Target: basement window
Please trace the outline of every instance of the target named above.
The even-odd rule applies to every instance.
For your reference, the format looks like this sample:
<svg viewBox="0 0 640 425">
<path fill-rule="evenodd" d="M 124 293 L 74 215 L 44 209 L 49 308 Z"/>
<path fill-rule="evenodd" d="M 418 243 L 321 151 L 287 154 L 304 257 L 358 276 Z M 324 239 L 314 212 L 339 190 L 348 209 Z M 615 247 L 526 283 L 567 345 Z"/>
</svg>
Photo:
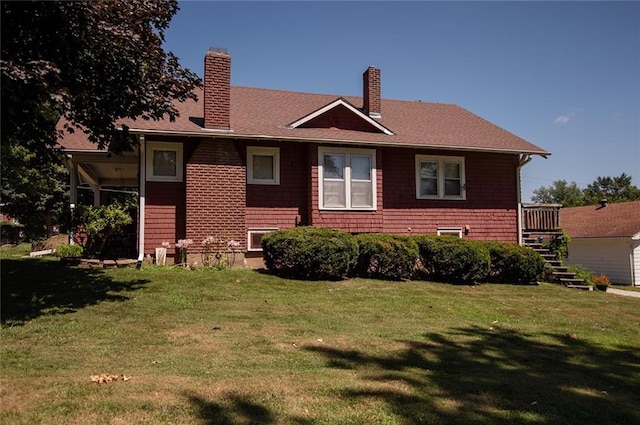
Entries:
<svg viewBox="0 0 640 425">
<path fill-rule="evenodd" d="M 248 242 L 247 246 L 249 251 L 262 251 L 262 239 L 266 234 L 279 230 L 276 228 L 263 228 L 259 229 L 248 229 Z"/>
</svg>

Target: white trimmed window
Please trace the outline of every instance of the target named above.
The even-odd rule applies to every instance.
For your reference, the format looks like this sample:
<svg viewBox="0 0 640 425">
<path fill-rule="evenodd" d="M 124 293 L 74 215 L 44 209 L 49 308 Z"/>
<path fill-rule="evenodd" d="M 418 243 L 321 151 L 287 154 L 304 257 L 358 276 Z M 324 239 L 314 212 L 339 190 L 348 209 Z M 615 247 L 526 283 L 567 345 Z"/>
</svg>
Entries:
<svg viewBox="0 0 640 425">
<path fill-rule="evenodd" d="M 326 147 L 319 147 L 318 173 L 319 177 L 319 208 L 327 210 L 376 210 L 376 151 L 371 149 L 353 149 Z"/>
<path fill-rule="evenodd" d="M 247 246 L 249 251 L 262 251 L 262 239 L 265 234 L 279 230 L 276 228 L 262 228 L 260 229 L 248 229 L 248 242 Z"/>
<path fill-rule="evenodd" d="M 280 153 L 279 148 L 267 147 L 247 147 L 247 184 L 279 185 L 280 181 Z"/>
<path fill-rule="evenodd" d="M 460 227 L 438 227 L 437 230 L 437 236 L 447 235 L 451 235 L 456 236 L 460 238 L 462 238 L 462 228 Z"/>
<path fill-rule="evenodd" d="M 147 142 L 146 147 L 146 179 L 150 181 L 183 182 L 183 145 L 180 143 L 158 142 Z"/>
<path fill-rule="evenodd" d="M 416 184 L 416 195 L 417 199 L 445 199 L 462 200 L 466 199 L 465 184 L 465 170 L 464 157 L 416 155 L 415 162 Z"/>
</svg>

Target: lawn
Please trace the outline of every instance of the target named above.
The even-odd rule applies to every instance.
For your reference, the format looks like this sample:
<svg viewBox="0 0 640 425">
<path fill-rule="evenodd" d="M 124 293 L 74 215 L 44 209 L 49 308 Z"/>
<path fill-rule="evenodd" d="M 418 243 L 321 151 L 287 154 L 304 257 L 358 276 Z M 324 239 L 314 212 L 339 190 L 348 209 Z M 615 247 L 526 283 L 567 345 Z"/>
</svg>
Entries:
<svg viewBox="0 0 640 425">
<path fill-rule="evenodd" d="M 466 424 L 640 424 L 640 299 L 568 289 L 554 285 L 524 286 L 500 285 L 461 286 L 424 282 L 389 282 L 359 279 L 337 282 L 305 282 L 286 280 L 249 270 L 191 270 L 148 266 L 137 269 L 100 270 L 65 268 L 56 259 L 23 259 L 2 255 L 2 325 L 0 386 L 1 424 Z M 102 384 L 91 382 L 91 375 L 118 374 L 118 380 Z"/>
</svg>

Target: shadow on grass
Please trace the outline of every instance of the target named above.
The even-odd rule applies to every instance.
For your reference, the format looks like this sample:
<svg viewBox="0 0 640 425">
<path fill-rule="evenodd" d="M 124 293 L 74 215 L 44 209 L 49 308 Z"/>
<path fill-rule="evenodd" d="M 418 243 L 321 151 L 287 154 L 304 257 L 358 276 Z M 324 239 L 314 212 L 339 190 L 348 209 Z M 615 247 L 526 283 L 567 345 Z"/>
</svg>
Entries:
<svg viewBox="0 0 640 425">
<path fill-rule="evenodd" d="M 203 424 L 212 425 L 258 424 L 271 424 L 275 422 L 273 415 L 267 408 L 246 398 L 236 394 L 228 394 L 218 403 L 208 401 L 196 395 L 188 395 L 189 401 L 197 408 L 197 412 Z"/>
<path fill-rule="evenodd" d="M 21 325 L 37 317 L 48 314 L 64 314 L 74 312 L 81 308 L 104 301 L 127 301 L 127 296 L 115 293 L 139 289 L 149 281 L 139 280 L 124 282 L 113 281 L 103 270 L 66 267 L 58 261 L 35 259 L 7 260 L 3 259 L 1 265 L 1 283 L 2 287 L 0 319 L 3 326 Z"/>
<path fill-rule="evenodd" d="M 640 352 L 637 347 L 604 348 L 568 335 L 544 335 L 545 343 L 528 335 L 501 328 L 489 329 L 469 327 L 456 330 L 447 335 L 431 333 L 425 335 L 424 341 L 403 341 L 406 347 L 390 356 L 375 356 L 364 351 L 344 350 L 323 346 L 314 346 L 307 349 L 326 357 L 329 367 L 356 371 L 363 382 L 340 391 L 336 396 L 344 397 L 355 403 L 375 399 L 386 403 L 404 423 L 529 424 L 623 424 L 640 423 Z"/>
</svg>

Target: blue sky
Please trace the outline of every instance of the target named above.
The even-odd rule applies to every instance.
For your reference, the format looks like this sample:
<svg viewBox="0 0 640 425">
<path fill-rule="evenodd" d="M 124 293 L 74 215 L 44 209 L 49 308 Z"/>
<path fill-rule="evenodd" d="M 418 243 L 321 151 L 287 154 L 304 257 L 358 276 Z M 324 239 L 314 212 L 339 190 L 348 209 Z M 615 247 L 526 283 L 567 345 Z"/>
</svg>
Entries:
<svg viewBox="0 0 640 425">
<path fill-rule="evenodd" d="M 547 160 L 537 157 L 522 170 L 522 200 L 527 203 L 534 189 L 562 179 L 585 187 L 599 176 L 617 176 L 624 172 L 633 176 L 633 183 L 640 187 L 640 2 L 222 2 L 184 1 L 166 33 L 165 47 L 179 57 L 182 65 L 202 76 L 204 55 L 209 47 L 226 47 L 232 57 L 232 85 L 345 95 L 361 95 L 363 71 L 371 64 L 382 70 L 382 98 L 457 104 L 553 153 Z"/>
</svg>

